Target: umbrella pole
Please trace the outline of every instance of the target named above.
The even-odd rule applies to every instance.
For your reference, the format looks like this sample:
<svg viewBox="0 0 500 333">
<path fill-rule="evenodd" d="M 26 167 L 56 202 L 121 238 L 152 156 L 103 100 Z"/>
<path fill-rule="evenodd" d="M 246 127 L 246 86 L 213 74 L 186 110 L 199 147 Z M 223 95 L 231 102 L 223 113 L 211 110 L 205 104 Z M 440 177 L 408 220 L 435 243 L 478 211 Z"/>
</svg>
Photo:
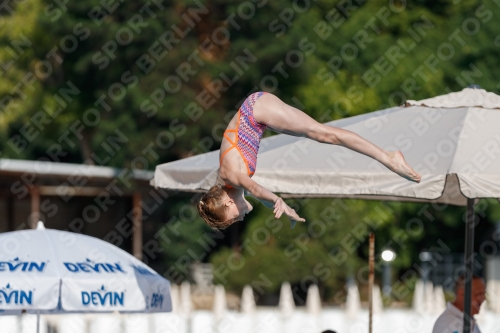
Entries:
<svg viewBox="0 0 500 333">
<path fill-rule="evenodd" d="M 37 314 L 36 327 L 36 332 L 39 333 L 40 331 L 40 310 L 37 310 Z"/>
<path fill-rule="evenodd" d="M 369 301 L 369 333 L 372 333 L 372 327 L 373 321 L 372 323 L 373 313 L 373 295 L 374 273 L 374 244 L 375 240 L 374 235 L 373 233 L 370 233 L 369 242 L 369 280 L 368 289 L 369 297 L 368 295 Z"/>
<path fill-rule="evenodd" d="M 465 279 L 464 302 L 463 333 L 471 333 L 471 305 L 472 283 L 473 272 L 474 252 L 474 227 L 475 229 L 474 220 L 474 199 L 467 199 L 466 227 L 465 244 L 465 252 L 464 263 L 465 273 L 466 279 Z"/>
</svg>

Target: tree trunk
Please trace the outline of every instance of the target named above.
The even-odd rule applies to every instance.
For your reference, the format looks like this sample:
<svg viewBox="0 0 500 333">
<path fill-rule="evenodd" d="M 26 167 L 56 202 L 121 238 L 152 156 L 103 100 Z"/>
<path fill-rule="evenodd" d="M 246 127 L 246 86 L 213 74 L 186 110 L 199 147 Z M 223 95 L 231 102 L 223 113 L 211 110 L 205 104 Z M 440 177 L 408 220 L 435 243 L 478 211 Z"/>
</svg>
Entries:
<svg viewBox="0 0 500 333">
<path fill-rule="evenodd" d="M 92 153 L 91 143 L 92 135 L 86 131 L 82 131 L 82 140 L 80 141 L 81 147 L 81 152 L 84 164 L 92 165 L 96 165 L 91 155 Z"/>
</svg>

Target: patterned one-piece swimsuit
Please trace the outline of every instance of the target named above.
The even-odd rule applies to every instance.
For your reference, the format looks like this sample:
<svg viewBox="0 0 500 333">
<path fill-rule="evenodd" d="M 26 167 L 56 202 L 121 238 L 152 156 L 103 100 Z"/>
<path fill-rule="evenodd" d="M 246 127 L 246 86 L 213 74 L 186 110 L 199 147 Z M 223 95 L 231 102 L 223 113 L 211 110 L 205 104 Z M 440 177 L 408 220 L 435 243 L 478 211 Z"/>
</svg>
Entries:
<svg viewBox="0 0 500 333">
<path fill-rule="evenodd" d="M 224 132 L 224 136 L 232 146 L 223 152 L 220 158 L 220 164 L 223 158 L 231 149 L 236 148 L 240 154 L 246 166 L 248 175 L 251 177 L 255 172 L 259 147 L 263 133 L 267 126 L 256 121 L 253 115 L 253 107 L 258 98 L 265 94 L 265 92 L 257 92 L 252 94 L 247 98 L 245 100 L 238 111 L 238 118 L 236 128 L 231 130 L 227 130 Z M 235 133 L 235 142 L 228 135 L 228 133 Z"/>
</svg>

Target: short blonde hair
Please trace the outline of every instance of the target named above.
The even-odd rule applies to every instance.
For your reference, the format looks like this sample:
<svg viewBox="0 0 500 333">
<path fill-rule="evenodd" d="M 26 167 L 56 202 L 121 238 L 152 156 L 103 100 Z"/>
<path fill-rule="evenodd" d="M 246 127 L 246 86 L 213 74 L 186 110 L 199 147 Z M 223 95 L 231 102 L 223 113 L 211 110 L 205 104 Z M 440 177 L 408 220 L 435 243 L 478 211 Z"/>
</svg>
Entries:
<svg viewBox="0 0 500 333">
<path fill-rule="evenodd" d="M 220 185 L 216 185 L 211 187 L 208 192 L 204 194 L 200 200 L 197 205 L 197 209 L 200 216 L 208 225 L 214 229 L 225 229 L 236 221 L 236 219 L 225 220 L 225 215 L 227 208 L 224 204 L 224 197 L 227 193 L 224 186 Z"/>
</svg>

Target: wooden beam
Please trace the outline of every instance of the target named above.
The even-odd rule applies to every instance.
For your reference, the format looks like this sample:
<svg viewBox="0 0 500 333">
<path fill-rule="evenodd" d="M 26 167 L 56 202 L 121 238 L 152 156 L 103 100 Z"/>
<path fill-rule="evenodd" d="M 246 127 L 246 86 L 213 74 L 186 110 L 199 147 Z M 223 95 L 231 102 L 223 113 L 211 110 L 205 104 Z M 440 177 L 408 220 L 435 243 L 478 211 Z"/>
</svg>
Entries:
<svg viewBox="0 0 500 333">
<path fill-rule="evenodd" d="M 30 226 L 32 229 L 36 228 L 37 223 L 40 219 L 40 194 L 39 189 L 35 186 L 30 188 L 31 205 Z"/>
<path fill-rule="evenodd" d="M 117 193 L 113 191 L 107 191 L 105 187 L 84 187 L 68 186 L 63 185 L 59 186 L 40 186 L 39 189 L 40 194 L 46 196 L 62 196 L 60 197 L 89 196 L 94 197 L 104 193 L 106 193 L 111 196 L 133 196 L 135 192 L 123 190 L 122 193 Z"/>
<path fill-rule="evenodd" d="M 141 203 L 142 201 L 142 197 L 140 192 L 135 192 L 133 195 L 133 237 L 132 241 L 133 245 L 133 254 L 137 259 L 142 260 L 142 247 L 143 239 L 142 241 L 143 236 L 142 231 L 142 207 Z"/>
</svg>

